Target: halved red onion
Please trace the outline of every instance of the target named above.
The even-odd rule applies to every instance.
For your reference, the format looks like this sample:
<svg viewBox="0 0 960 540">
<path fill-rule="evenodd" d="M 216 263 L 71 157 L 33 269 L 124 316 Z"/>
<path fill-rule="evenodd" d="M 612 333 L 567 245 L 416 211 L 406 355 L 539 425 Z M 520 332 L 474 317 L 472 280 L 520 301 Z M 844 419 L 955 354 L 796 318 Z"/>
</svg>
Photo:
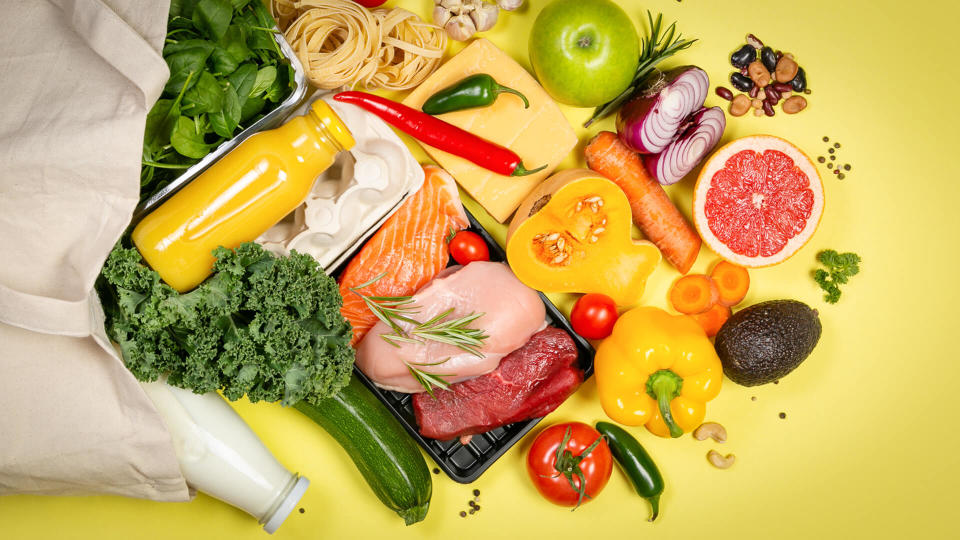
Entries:
<svg viewBox="0 0 960 540">
<path fill-rule="evenodd" d="M 721 137 L 725 128 L 725 116 L 721 107 L 701 108 L 686 122 L 680 135 L 659 154 L 641 156 L 648 171 L 660 184 L 667 185 L 676 183 L 697 166 L 715 146 Z"/>
<path fill-rule="evenodd" d="M 627 102 L 619 111 L 616 124 L 619 136 L 626 146 L 642 154 L 655 154 L 662 151 L 675 140 L 691 114 L 702 108 L 709 89 L 709 79 L 707 73 L 695 66 L 683 66 L 666 73 L 645 92 Z"/>
</svg>

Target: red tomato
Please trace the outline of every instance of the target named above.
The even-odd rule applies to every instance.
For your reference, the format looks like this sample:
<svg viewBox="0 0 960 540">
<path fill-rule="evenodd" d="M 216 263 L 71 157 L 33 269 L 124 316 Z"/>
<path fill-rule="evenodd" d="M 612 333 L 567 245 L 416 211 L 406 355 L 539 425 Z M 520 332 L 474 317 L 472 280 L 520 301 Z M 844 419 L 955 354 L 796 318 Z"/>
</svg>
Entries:
<svg viewBox="0 0 960 540">
<path fill-rule="evenodd" d="M 603 294 L 590 293 L 583 296 L 577 301 L 572 310 L 570 319 L 573 329 L 582 336 L 589 339 L 602 339 L 608 337 L 612 332 L 615 323 L 619 316 L 613 299 Z"/>
<path fill-rule="evenodd" d="M 449 249 L 451 255 L 457 263 L 464 265 L 476 261 L 489 261 L 489 250 L 487 245 L 483 238 L 479 235 L 470 231 L 463 230 L 456 233 L 449 242 Z"/>
<path fill-rule="evenodd" d="M 554 425 L 542 431 L 533 442 L 527 458 L 527 469 L 530 477 L 538 491 L 548 500 L 561 506 L 578 506 L 595 498 L 606 485 L 612 473 L 612 457 L 607 443 L 595 429 L 584 423 L 575 422 Z"/>
<path fill-rule="evenodd" d="M 353 0 L 357 3 L 363 6 L 370 8 L 377 7 L 385 3 L 388 0 Z"/>
</svg>

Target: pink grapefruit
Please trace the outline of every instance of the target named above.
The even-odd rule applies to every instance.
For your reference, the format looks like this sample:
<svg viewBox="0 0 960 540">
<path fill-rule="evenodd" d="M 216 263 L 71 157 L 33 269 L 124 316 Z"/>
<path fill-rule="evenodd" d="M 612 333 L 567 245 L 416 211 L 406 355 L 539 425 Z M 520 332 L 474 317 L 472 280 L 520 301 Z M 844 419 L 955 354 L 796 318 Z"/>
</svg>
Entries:
<svg viewBox="0 0 960 540">
<path fill-rule="evenodd" d="M 802 151 L 784 139 L 766 135 L 756 135 L 734 140 L 714 153 L 702 169 L 695 188 L 693 206 L 694 222 L 704 242 L 722 258 L 741 266 L 758 267 L 780 263 L 798 251 L 814 234 L 823 213 L 824 197 L 822 183 L 815 165 Z"/>
</svg>

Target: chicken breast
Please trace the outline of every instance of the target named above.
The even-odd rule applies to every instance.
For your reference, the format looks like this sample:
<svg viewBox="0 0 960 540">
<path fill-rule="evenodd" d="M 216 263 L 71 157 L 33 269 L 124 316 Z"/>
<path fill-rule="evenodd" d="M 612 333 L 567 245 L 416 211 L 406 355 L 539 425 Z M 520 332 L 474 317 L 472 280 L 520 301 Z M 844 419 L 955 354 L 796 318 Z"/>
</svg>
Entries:
<svg viewBox="0 0 960 540">
<path fill-rule="evenodd" d="M 462 267 L 452 267 L 441 273 L 414 295 L 412 305 L 418 312 L 410 318 L 419 321 L 428 321 L 448 310 L 453 310 L 446 320 L 454 320 L 476 313 L 484 314 L 470 324 L 471 328 L 482 329 L 488 337 L 484 341 L 478 356 L 449 344 L 428 340 L 418 343 L 398 342 L 398 346 L 391 345 L 381 336 L 393 334 L 393 329 L 379 321 L 362 340 L 357 349 L 357 366 L 377 385 L 386 389 L 409 393 L 423 392 L 425 388 L 411 373 L 410 366 L 423 372 L 439 376 L 449 383 L 460 382 L 494 371 L 503 357 L 521 347 L 537 332 L 545 327 L 545 308 L 538 294 L 518 280 L 506 265 L 493 262 L 474 262 Z M 415 325 L 401 322 L 406 332 Z"/>
</svg>

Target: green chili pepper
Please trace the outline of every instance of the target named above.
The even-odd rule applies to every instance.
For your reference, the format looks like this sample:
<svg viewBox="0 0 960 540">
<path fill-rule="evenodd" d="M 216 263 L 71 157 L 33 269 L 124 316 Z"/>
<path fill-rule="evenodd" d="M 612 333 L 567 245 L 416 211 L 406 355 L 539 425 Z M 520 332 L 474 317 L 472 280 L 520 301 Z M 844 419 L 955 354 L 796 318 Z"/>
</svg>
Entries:
<svg viewBox="0 0 960 540">
<path fill-rule="evenodd" d="M 630 480 L 638 494 L 650 503 L 652 511 L 649 521 L 654 521 L 659 513 L 659 500 L 664 488 L 663 479 L 658 469 L 649 455 L 638 441 L 626 431 L 615 425 L 605 422 L 597 422 L 596 428 L 606 439 L 613 456 Z"/>
<path fill-rule="evenodd" d="M 513 89 L 498 84 L 492 76 L 482 73 L 469 76 L 450 86 L 439 91 L 425 101 L 422 107 L 423 112 L 433 115 L 473 108 L 492 106 L 500 93 L 510 93 L 519 96 L 523 101 L 525 108 L 529 108 L 529 102 L 523 94 Z"/>
</svg>

